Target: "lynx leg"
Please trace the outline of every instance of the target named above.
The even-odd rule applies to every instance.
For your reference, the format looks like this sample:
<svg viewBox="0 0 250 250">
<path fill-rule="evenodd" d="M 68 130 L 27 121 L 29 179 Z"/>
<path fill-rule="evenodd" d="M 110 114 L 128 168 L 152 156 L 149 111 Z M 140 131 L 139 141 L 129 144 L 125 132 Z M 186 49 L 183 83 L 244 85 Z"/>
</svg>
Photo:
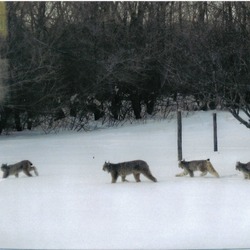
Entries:
<svg viewBox="0 0 250 250">
<path fill-rule="evenodd" d="M 215 176 L 215 177 L 219 178 L 219 174 L 215 171 L 209 171 L 211 175 Z"/>
<path fill-rule="evenodd" d="M 205 176 L 208 172 L 209 171 L 204 171 L 199 175 L 201 176 Z"/>
<path fill-rule="evenodd" d="M 7 171 L 6 170 L 3 174 L 3 178 L 7 178 L 9 176 L 9 172 Z"/>
<path fill-rule="evenodd" d="M 180 177 L 188 175 L 188 172 L 189 171 L 185 170 L 181 173 L 176 175 L 176 177 Z"/>
<path fill-rule="evenodd" d="M 189 173 L 190 177 L 194 177 L 194 172 L 191 170 L 189 170 Z"/>
<path fill-rule="evenodd" d="M 122 178 L 122 182 L 128 182 L 128 180 L 126 180 L 126 175 L 122 175 L 121 178 Z"/>
<path fill-rule="evenodd" d="M 140 173 L 133 173 L 134 177 L 136 181 L 137 182 L 141 182 L 140 179 Z"/>
<path fill-rule="evenodd" d="M 32 168 L 31 166 L 31 171 L 32 169 L 37 177 L 39 175 L 36 167 L 34 165 Z"/>
<path fill-rule="evenodd" d="M 112 179 L 112 183 L 116 183 L 118 177 L 118 173 L 116 172 L 112 173 L 111 172 Z"/>
<path fill-rule="evenodd" d="M 190 169 L 188 168 L 190 167 L 186 167 L 184 168 L 186 172 L 191 176 L 189 177 L 194 177 L 194 171 Z"/>
<path fill-rule="evenodd" d="M 218 178 L 219 178 L 219 174 L 217 172 L 214 168 L 210 161 L 207 161 L 207 168 L 209 173 L 214 176 Z"/>
<path fill-rule="evenodd" d="M 157 179 L 152 175 L 150 171 L 145 171 L 147 172 L 142 172 L 143 175 L 149 179 L 154 182 L 157 182 Z"/>
<path fill-rule="evenodd" d="M 23 170 L 23 171 L 28 177 L 32 177 L 32 176 L 28 170 Z"/>
<path fill-rule="evenodd" d="M 244 179 L 250 179 L 250 175 L 247 173 L 243 173 L 244 175 Z"/>
<path fill-rule="evenodd" d="M 17 178 L 19 177 L 19 173 L 17 172 L 15 175 L 16 179 Z"/>
</svg>

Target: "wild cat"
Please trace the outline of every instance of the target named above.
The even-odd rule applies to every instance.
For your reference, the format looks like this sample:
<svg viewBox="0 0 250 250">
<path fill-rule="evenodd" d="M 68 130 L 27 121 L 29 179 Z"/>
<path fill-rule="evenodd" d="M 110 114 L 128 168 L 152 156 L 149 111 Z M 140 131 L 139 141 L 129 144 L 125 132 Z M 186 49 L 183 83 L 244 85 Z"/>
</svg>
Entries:
<svg viewBox="0 0 250 250">
<path fill-rule="evenodd" d="M 236 162 L 236 170 L 238 170 L 242 172 L 244 176 L 244 179 L 250 179 L 250 162 L 246 163 Z"/>
<path fill-rule="evenodd" d="M 36 167 L 28 160 L 24 160 L 17 163 L 9 165 L 5 164 L 2 164 L 1 169 L 3 172 L 3 178 L 6 178 L 11 175 L 15 175 L 15 177 L 18 177 L 20 172 L 24 172 L 27 176 L 32 177 L 30 171 L 34 171 L 34 172 L 38 177 L 38 172 Z"/>
<path fill-rule="evenodd" d="M 214 168 L 209 159 L 205 160 L 202 160 L 186 161 L 185 160 L 179 161 L 179 167 L 185 170 L 181 173 L 176 175 L 178 177 L 184 176 L 189 174 L 191 178 L 192 177 L 194 176 L 194 171 L 202 171 L 201 176 L 205 176 L 208 172 L 214 176 L 219 178 L 219 174 L 217 172 Z"/>
<path fill-rule="evenodd" d="M 154 182 L 157 182 L 157 180 L 152 174 L 147 163 L 145 161 L 139 160 L 134 160 L 136 161 L 131 161 L 119 163 L 114 164 L 114 163 L 105 162 L 103 166 L 103 170 L 106 171 L 111 174 L 112 179 L 112 183 L 116 183 L 117 180 L 120 175 L 121 177 L 123 182 L 127 181 L 126 178 L 127 175 L 133 174 L 136 181 L 136 182 L 140 182 L 140 174 L 142 174 L 149 179 Z"/>
</svg>

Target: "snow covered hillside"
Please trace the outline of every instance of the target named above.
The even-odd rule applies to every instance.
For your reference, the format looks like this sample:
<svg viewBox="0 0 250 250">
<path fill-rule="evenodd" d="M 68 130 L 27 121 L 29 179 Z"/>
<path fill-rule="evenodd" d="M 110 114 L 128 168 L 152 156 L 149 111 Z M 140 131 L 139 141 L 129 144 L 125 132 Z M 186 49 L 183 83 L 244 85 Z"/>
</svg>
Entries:
<svg viewBox="0 0 250 250">
<path fill-rule="evenodd" d="M 0 162 L 10 164 L 28 158 L 38 169 L 40 176 L 29 178 L 22 173 L 18 179 L 12 176 L 0 181 L 0 209 L 1 213 L 0 234 L 0 248 L 46 249 L 138 249 L 243 248 L 250 247 L 249 229 L 250 225 L 250 180 L 244 180 L 242 174 L 235 170 L 235 161 L 250 162 L 250 131 L 233 118 L 228 112 L 217 112 L 219 152 L 213 152 L 212 112 L 197 112 L 183 118 L 183 155 L 186 160 L 205 159 L 209 158 L 222 178 L 215 178 L 209 174 L 201 178 L 197 172 L 194 178 L 174 176 L 182 171 L 178 167 L 177 156 L 176 119 L 161 121 L 148 121 L 144 124 L 137 124 L 114 128 L 102 129 L 86 133 L 75 133 L 71 132 L 45 135 L 37 133 L 16 133 L 10 136 L 0 136 L 1 153 Z M 131 182 L 122 183 L 119 177 L 117 184 L 111 184 L 111 175 L 101 169 L 106 160 L 114 163 L 136 159 L 142 159 L 147 161 L 154 176 L 159 180 L 156 184 L 141 176 L 142 183 L 136 183 L 131 175 L 126 178 Z"/>
</svg>

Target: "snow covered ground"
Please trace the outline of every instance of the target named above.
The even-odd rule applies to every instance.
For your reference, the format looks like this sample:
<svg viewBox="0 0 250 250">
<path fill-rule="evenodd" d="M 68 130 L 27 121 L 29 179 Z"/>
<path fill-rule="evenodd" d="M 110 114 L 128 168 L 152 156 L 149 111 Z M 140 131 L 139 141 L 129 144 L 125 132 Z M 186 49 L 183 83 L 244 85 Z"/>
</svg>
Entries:
<svg viewBox="0 0 250 250">
<path fill-rule="evenodd" d="M 0 248 L 45 249 L 178 249 L 245 248 L 250 247 L 249 229 L 250 225 L 250 180 L 244 180 L 242 174 L 235 170 L 235 161 L 250 162 L 250 131 L 233 118 L 228 112 L 217 112 L 219 152 L 213 152 L 213 139 L 212 112 L 196 112 L 183 118 L 183 155 L 186 160 L 205 159 L 209 158 L 221 177 L 217 179 L 210 175 L 200 178 L 198 172 L 194 178 L 174 176 L 182 170 L 178 168 L 177 155 L 176 120 L 148 121 L 143 124 L 136 124 L 81 133 L 67 132 L 45 135 L 36 132 L 28 133 L 15 133 L 10 136 L 0 136 L 0 162 L 10 164 L 27 158 L 36 165 L 40 175 L 31 179 L 22 174 L 19 178 L 11 177 L 0 181 L 0 210 L 1 214 L 0 233 Z M 141 183 L 136 183 L 132 176 L 128 176 L 129 183 L 121 183 L 120 178 L 116 184 L 111 184 L 111 176 L 102 170 L 102 166 L 105 161 L 120 162 L 137 159 L 146 160 L 158 182 L 154 183 L 143 177 Z"/>
</svg>

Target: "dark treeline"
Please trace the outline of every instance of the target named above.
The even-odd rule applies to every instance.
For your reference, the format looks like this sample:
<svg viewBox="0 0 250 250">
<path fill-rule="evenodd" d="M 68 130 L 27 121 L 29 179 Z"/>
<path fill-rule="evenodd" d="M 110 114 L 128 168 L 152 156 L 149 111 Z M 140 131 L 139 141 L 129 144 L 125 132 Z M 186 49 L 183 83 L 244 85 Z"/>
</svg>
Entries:
<svg viewBox="0 0 250 250">
<path fill-rule="evenodd" d="M 166 108 L 179 100 L 193 100 L 200 109 L 215 108 L 219 106 L 227 109 L 248 128 L 250 115 L 250 77 L 249 73 L 250 59 L 250 2 L 72 2 L 7 2 L 9 36 L 1 52 L 8 60 L 9 75 L 6 84 L 8 91 L 0 108 L 0 131 L 14 129 L 19 131 L 42 125 L 46 129 L 61 126 L 63 121 L 69 124 L 72 129 L 83 130 L 90 119 L 106 121 L 119 121 L 132 117 L 139 120 L 145 114 L 153 115 L 162 105 Z"/>
</svg>

